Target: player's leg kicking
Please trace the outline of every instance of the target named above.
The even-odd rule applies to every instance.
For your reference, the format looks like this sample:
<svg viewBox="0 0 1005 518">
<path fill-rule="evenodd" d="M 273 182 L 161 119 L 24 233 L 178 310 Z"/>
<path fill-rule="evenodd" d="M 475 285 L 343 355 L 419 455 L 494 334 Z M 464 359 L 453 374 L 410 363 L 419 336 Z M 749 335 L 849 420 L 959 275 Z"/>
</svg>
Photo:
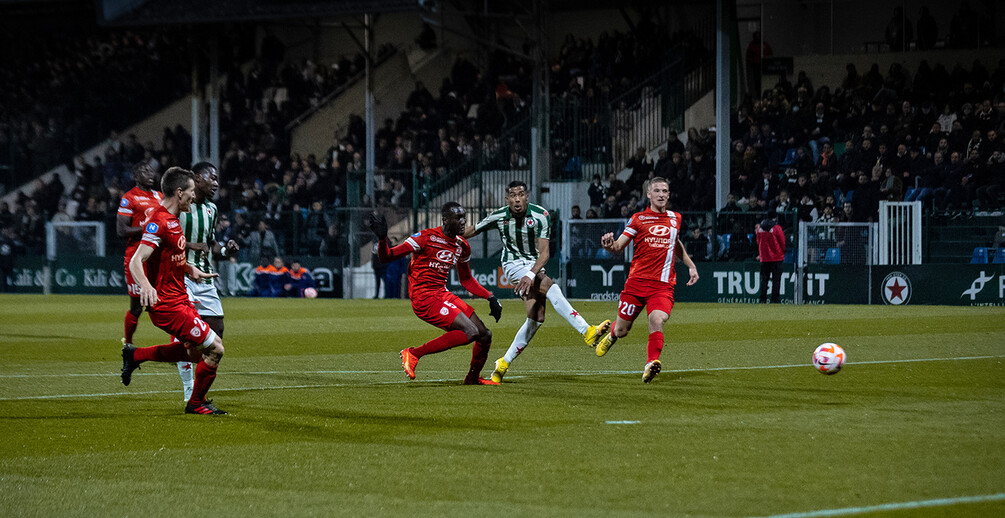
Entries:
<svg viewBox="0 0 1005 518">
<path fill-rule="evenodd" d="M 192 306 L 178 306 L 148 313 L 156 326 L 181 340 L 167 344 L 138 348 L 130 344 L 124 346 L 122 351 L 123 365 L 121 375 L 123 384 L 128 386 L 131 381 L 131 375 L 144 361 L 171 362 L 189 361 L 198 362 L 194 370 L 194 384 L 192 394 L 186 405 L 185 413 L 212 415 L 227 414 L 222 410 L 217 408 L 205 397 L 215 378 L 218 365 L 222 358 L 224 351 L 221 339 L 196 313 Z"/>
<path fill-rule="evenodd" d="M 512 343 L 504 356 L 496 361 L 491 377 L 493 381 L 500 382 L 507 372 L 510 365 L 529 343 L 545 320 L 545 301 L 550 302 L 557 312 L 565 318 L 569 324 L 581 334 L 588 345 L 594 348 L 610 327 L 610 321 L 606 320 L 595 326 L 591 325 L 573 308 L 557 285 L 541 270 L 535 278 L 530 296 L 524 296 L 527 318 L 516 334 Z M 519 279 L 529 272 L 534 263 L 527 260 L 517 260 L 504 263 L 503 268 L 509 279 Z"/>
<path fill-rule="evenodd" d="M 423 320 L 435 326 L 447 330 L 446 333 L 418 347 L 409 347 L 400 352 L 404 371 L 410 379 L 415 379 L 415 368 L 420 358 L 428 354 L 434 354 L 457 346 L 473 343 L 472 354 L 469 370 L 464 380 L 464 384 L 499 384 L 480 377 L 480 373 L 486 362 L 491 343 L 492 334 L 474 312 L 473 308 L 451 293 L 426 297 L 420 300 L 413 300 L 413 312 Z"/>
</svg>

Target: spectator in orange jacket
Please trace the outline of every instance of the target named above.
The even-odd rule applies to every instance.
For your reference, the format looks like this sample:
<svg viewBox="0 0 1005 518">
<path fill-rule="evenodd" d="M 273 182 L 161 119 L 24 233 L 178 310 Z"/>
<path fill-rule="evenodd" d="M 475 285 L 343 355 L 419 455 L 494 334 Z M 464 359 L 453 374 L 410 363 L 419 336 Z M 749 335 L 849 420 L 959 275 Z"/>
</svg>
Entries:
<svg viewBox="0 0 1005 518">
<path fill-rule="evenodd" d="M 279 257 L 275 257 L 272 264 L 266 265 L 264 256 L 262 264 L 255 269 L 255 287 L 249 294 L 250 296 L 271 297 L 277 297 L 283 294 L 284 282 L 287 276 L 288 270 L 284 265 L 283 260 Z"/>
<path fill-rule="evenodd" d="M 772 283 L 771 303 L 780 303 L 781 272 L 785 253 L 785 236 L 782 227 L 769 217 L 754 227 L 759 251 L 758 259 L 761 263 L 760 286 L 760 303 L 766 303 L 769 277 Z"/>
<path fill-rule="evenodd" d="M 291 266 L 285 275 L 285 283 L 283 287 L 283 296 L 294 297 L 304 297 L 304 290 L 307 288 L 315 288 L 315 282 L 312 276 L 308 270 L 302 267 L 298 260 L 294 259 L 291 263 Z"/>
</svg>

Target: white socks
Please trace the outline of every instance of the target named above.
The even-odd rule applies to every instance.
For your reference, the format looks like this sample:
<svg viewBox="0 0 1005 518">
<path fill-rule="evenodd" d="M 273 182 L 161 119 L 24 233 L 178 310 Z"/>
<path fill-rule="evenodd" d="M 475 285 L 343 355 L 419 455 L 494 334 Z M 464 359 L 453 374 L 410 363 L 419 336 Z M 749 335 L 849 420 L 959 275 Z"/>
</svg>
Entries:
<svg viewBox="0 0 1005 518">
<path fill-rule="evenodd" d="M 191 397 L 194 386 L 194 368 L 191 362 L 186 362 L 177 362 L 178 369 L 183 385 L 185 401 L 187 402 Z"/>
<path fill-rule="evenodd" d="M 570 304 L 560 289 L 557 284 L 553 284 L 546 294 L 547 298 L 551 303 L 558 314 L 562 315 L 569 323 L 573 327 L 581 334 L 585 334 L 587 332 L 589 325 Z"/>
<path fill-rule="evenodd" d="M 512 343 L 503 358 L 508 363 L 513 362 L 526 346 L 543 323 L 527 318 L 525 322 L 517 332 Z"/>
</svg>

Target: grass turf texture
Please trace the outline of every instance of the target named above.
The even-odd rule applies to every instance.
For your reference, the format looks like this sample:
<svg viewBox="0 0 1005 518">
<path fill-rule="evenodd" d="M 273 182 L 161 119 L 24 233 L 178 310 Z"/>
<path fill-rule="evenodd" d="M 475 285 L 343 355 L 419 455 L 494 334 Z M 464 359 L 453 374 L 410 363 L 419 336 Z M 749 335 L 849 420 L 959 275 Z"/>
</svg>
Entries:
<svg viewBox="0 0 1005 518">
<path fill-rule="evenodd" d="M 808 306 L 679 304 L 667 325 L 664 370 L 651 385 L 641 384 L 646 336 L 643 320 L 602 359 L 549 307 L 548 321 L 522 356 L 513 363 L 503 387 L 459 386 L 470 357 L 470 346 L 420 359 L 415 382 L 405 380 L 397 351 L 440 334 L 413 316 L 407 301 L 226 299 L 225 357 L 210 397 L 232 415 L 216 417 L 185 415 L 175 366 L 146 363 L 127 388 L 119 383 L 119 344 L 126 297 L 0 296 L 0 415 L 5 437 L 0 443 L 0 515 L 443 515 L 730 516 L 763 515 L 1001 493 L 1005 487 L 1005 376 L 1005 312 L 1001 308 Z M 483 376 L 487 376 L 523 321 L 522 304 L 508 299 L 500 323 L 488 322 L 495 339 Z M 851 360 L 837 376 L 820 375 L 809 366 L 812 349 L 828 340 L 843 345 Z M 999 500 L 886 514 L 1002 515 L 1005 503 Z M 592 322 L 614 316 L 615 303 L 577 302 L 574 306 Z M 143 315 L 135 341 L 142 346 L 168 341 Z M 473 301 L 475 309 L 488 321 L 486 302 Z"/>
</svg>

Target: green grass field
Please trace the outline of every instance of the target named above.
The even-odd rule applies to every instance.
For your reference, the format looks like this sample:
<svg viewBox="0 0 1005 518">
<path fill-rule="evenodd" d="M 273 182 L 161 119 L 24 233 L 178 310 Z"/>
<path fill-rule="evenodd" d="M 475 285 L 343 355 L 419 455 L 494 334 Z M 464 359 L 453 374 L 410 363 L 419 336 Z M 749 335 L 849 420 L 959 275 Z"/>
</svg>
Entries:
<svg viewBox="0 0 1005 518">
<path fill-rule="evenodd" d="M 545 516 L 763 516 L 790 513 L 829 517 L 827 510 L 888 516 L 1002 516 L 1005 512 L 1005 312 L 1002 308 L 809 306 L 678 304 L 667 326 L 663 373 L 649 386 L 641 382 L 646 336 L 643 322 L 601 359 L 549 307 L 548 320 L 500 387 L 460 386 L 471 354 L 468 346 L 421 359 L 414 382 L 402 374 L 397 351 L 440 334 L 413 316 L 407 301 L 226 299 L 226 354 L 210 396 L 230 416 L 185 416 L 176 367 L 147 363 L 124 388 L 118 376 L 125 296 L 0 296 L 0 423 L 0 515 L 149 516 L 430 515 Z M 508 299 L 501 322 L 489 324 L 495 337 L 485 377 L 523 320 L 521 303 Z M 812 349 L 829 340 L 844 345 L 850 360 L 840 374 L 824 377 L 809 366 Z M 615 303 L 579 302 L 574 305 L 592 322 L 613 316 Z M 144 315 L 135 341 L 143 346 L 167 341 Z M 488 320 L 487 303 L 474 301 L 477 312 Z"/>
</svg>

